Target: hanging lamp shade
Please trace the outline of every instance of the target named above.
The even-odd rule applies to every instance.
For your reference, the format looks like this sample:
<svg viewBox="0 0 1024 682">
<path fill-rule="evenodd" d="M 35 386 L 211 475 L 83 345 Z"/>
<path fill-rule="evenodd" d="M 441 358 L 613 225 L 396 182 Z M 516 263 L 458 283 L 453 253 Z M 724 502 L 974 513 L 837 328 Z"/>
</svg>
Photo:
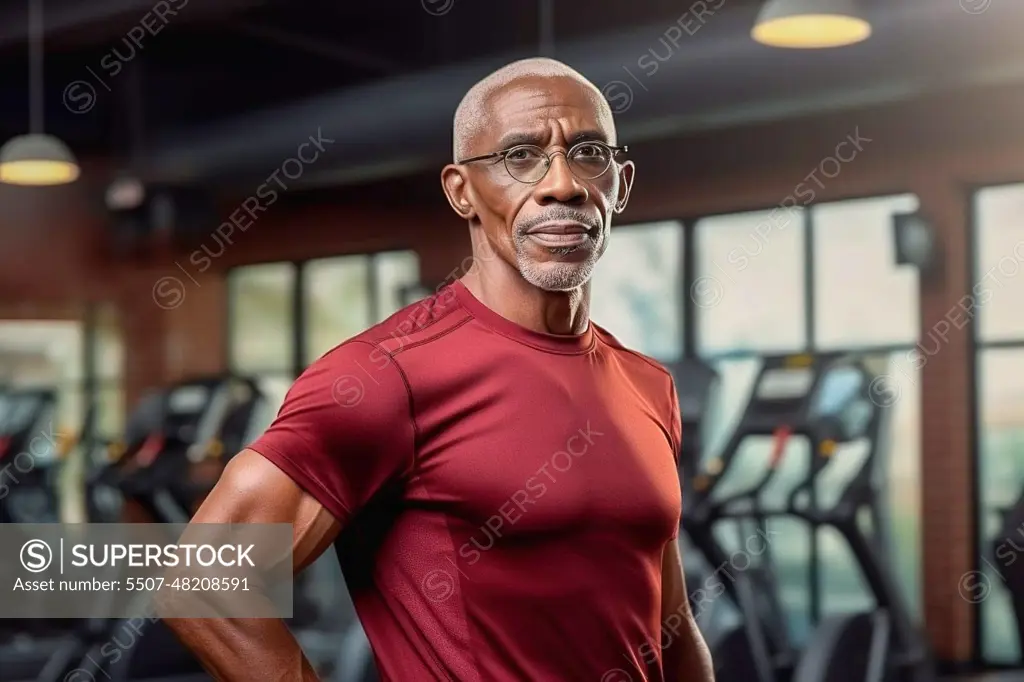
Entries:
<svg viewBox="0 0 1024 682">
<path fill-rule="evenodd" d="M 80 176 L 80 169 L 70 149 L 58 138 L 44 134 L 27 134 L 12 138 L 0 148 L 0 182 L 17 185 L 40 186 L 65 184 L 75 181 Z"/>
<path fill-rule="evenodd" d="M 867 39 L 871 34 L 871 25 L 859 9 L 855 0 L 766 0 L 751 34 L 756 41 L 772 47 L 808 49 L 837 47 L 854 44 Z"/>
</svg>

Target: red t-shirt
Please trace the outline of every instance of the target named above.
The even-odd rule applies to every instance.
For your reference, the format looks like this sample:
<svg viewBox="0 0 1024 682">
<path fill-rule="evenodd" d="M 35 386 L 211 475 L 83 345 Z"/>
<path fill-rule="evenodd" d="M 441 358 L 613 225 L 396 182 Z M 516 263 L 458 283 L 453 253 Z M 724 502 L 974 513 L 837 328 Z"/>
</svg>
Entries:
<svg viewBox="0 0 1024 682">
<path fill-rule="evenodd" d="M 494 313 L 457 282 L 331 350 L 306 370 L 292 387 L 273 425 L 250 447 L 268 458 L 331 511 L 344 526 L 336 547 L 347 584 L 384 681 L 535 682 L 660 682 L 663 678 L 659 656 L 663 548 L 676 537 L 682 507 L 677 465 L 680 437 L 677 398 L 670 374 L 654 361 L 626 349 L 596 325 L 580 336 L 558 336 L 527 330 Z"/>
</svg>

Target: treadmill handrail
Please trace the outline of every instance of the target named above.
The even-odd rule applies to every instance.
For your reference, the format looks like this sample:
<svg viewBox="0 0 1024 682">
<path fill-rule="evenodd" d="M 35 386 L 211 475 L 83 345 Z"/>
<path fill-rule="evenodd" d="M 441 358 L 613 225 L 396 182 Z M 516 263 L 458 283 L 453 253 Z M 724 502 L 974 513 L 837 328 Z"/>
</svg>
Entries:
<svg viewBox="0 0 1024 682">
<path fill-rule="evenodd" d="M 712 506 L 717 509 L 721 509 L 747 499 L 757 500 L 763 490 L 776 475 L 781 468 L 782 463 L 788 449 L 788 443 L 792 432 L 787 426 L 780 426 L 775 435 L 775 445 L 769 465 L 765 471 L 753 485 L 723 499 L 713 501 Z"/>
</svg>

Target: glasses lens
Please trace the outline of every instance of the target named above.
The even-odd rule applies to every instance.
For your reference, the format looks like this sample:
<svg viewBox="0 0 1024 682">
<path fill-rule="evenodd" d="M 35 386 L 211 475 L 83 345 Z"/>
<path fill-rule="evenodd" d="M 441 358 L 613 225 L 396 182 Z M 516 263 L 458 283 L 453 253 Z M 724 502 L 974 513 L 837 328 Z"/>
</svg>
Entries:
<svg viewBox="0 0 1024 682">
<path fill-rule="evenodd" d="M 505 155 L 505 165 L 510 175 L 519 182 L 532 183 L 539 181 L 547 171 L 548 160 L 544 152 L 539 148 L 531 146 L 520 146 L 512 149 Z"/>
<path fill-rule="evenodd" d="M 569 160 L 573 171 L 578 177 L 586 179 L 593 179 L 603 174 L 610 166 L 612 159 L 611 150 L 606 146 L 596 143 L 582 143 L 573 149 Z"/>
</svg>

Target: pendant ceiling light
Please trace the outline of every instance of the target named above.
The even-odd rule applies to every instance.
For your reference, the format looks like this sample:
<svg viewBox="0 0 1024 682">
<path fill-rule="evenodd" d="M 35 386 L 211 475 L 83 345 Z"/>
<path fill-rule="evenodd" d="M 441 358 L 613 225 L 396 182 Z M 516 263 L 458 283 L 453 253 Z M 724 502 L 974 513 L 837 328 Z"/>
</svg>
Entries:
<svg viewBox="0 0 1024 682">
<path fill-rule="evenodd" d="M 43 104 L 42 0 L 29 0 L 30 79 L 30 133 L 13 138 L 0 148 L 0 182 L 19 185 L 39 186 L 65 184 L 76 180 L 80 174 L 80 169 L 72 153 L 60 139 L 43 133 Z"/>
<path fill-rule="evenodd" d="M 756 41 L 772 47 L 813 49 L 845 46 L 866 40 L 871 34 L 871 26 L 859 10 L 855 0 L 766 0 L 751 34 Z"/>
</svg>

